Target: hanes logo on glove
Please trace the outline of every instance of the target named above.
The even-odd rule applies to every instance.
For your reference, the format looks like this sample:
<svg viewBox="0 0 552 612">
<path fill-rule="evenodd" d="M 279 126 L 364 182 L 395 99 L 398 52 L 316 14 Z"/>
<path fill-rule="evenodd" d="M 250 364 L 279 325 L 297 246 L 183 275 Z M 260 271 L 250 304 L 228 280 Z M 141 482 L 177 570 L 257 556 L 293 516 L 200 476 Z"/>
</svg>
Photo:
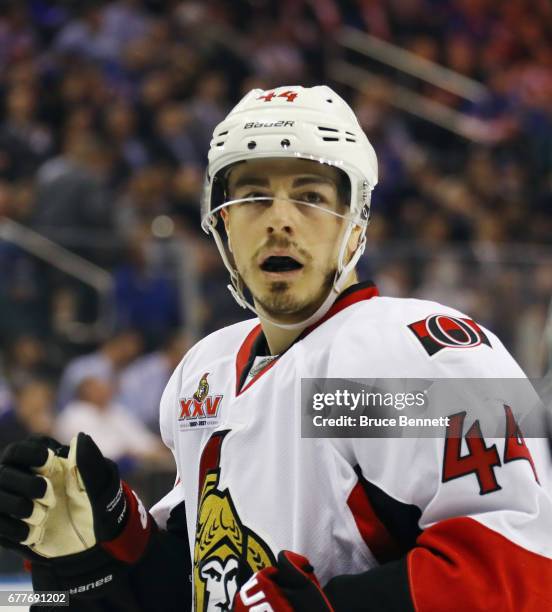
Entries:
<svg viewBox="0 0 552 612">
<path fill-rule="evenodd" d="M 304 556 L 288 551 L 281 551 L 278 556 L 277 566 L 266 568 L 254 574 L 236 595 L 233 608 L 234 612 L 297 612 L 301 611 L 318 612 L 333 612 L 332 606 L 323 591 L 308 560 Z"/>
</svg>

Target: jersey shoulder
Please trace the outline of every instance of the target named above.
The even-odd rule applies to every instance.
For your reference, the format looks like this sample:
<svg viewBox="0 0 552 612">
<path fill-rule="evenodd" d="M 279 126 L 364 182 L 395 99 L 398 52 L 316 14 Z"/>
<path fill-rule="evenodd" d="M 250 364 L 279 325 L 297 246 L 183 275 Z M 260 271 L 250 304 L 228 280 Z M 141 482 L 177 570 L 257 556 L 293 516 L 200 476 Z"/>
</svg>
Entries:
<svg viewBox="0 0 552 612">
<path fill-rule="evenodd" d="M 319 341 L 325 344 L 331 352 L 331 362 L 340 370 L 347 368 L 357 371 L 371 371 L 378 376 L 395 377 L 399 376 L 416 377 L 421 376 L 458 377 L 524 377 L 523 372 L 501 343 L 497 336 L 463 312 L 437 302 L 411 298 L 378 297 L 351 306 L 337 315 L 334 322 L 320 335 Z"/>
<path fill-rule="evenodd" d="M 182 385 L 183 379 L 187 373 L 198 371 L 206 371 L 215 365 L 225 361 L 233 362 L 237 352 L 247 336 L 259 323 L 259 319 L 249 319 L 220 329 L 206 336 L 189 349 L 175 369 L 170 378 L 161 397 L 160 408 L 160 426 L 162 437 L 166 445 L 172 448 L 173 444 L 172 423 L 171 413 L 174 399 Z"/>
<path fill-rule="evenodd" d="M 224 359 L 233 358 L 248 335 L 259 323 L 259 318 L 252 318 L 227 326 L 215 331 L 201 339 L 193 346 L 187 352 L 178 366 L 177 370 L 183 367 L 189 367 L 198 361 L 204 364 Z"/>
</svg>

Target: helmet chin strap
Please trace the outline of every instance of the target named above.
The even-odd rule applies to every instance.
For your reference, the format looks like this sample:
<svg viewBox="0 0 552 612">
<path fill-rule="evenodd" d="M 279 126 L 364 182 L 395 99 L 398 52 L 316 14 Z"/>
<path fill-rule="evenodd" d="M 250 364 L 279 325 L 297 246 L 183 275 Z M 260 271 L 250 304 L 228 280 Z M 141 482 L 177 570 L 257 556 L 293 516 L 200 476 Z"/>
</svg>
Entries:
<svg viewBox="0 0 552 612">
<path fill-rule="evenodd" d="M 347 245 L 353 229 L 357 224 L 350 222 L 343 236 L 338 257 L 338 268 L 331 288 L 327 296 L 315 312 L 305 320 L 295 323 L 283 323 L 260 314 L 254 305 L 247 301 L 241 288 L 241 280 L 237 271 L 229 261 L 221 236 L 213 223 L 210 224 L 210 230 L 226 267 L 230 274 L 231 282 L 227 287 L 238 304 L 243 308 L 247 308 L 262 320 L 282 329 L 291 330 L 303 329 L 319 321 L 330 309 L 345 286 L 347 279 L 356 266 L 365 249 L 367 236 L 363 233 L 358 245 L 349 261 L 344 266 L 344 261 Z"/>
</svg>

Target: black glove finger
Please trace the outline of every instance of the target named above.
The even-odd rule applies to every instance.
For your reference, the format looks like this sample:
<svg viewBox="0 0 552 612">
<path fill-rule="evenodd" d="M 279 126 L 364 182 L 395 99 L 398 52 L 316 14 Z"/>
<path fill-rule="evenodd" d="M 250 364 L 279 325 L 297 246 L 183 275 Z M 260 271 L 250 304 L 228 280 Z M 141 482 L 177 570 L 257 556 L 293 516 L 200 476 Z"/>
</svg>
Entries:
<svg viewBox="0 0 552 612">
<path fill-rule="evenodd" d="M 35 563 L 44 563 L 44 557 L 42 557 L 33 552 L 28 546 L 20 544 L 4 537 L 0 537 L 0 548 L 5 548 L 17 552 L 25 558 L 33 563 L 33 570 Z"/>
<path fill-rule="evenodd" d="M 30 528 L 27 524 L 20 520 L 9 517 L 3 514 L 0 514 L 0 538 L 4 538 L 13 543 L 19 543 L 25 540 L 29 534 Z"/>
<path fill-rule="evenodd" d="M 30 517 L 33 511 L 33 502 L 29 499 L 0 490 L 0 509 L 2 513 L 21 519 Z"/>
<path fill-rule="evenodd" d="M 101 452 L 91 437 L 79 432 L 76 449 L 76 463 L 82 479 L 93 510 L 96 537 L 100 541 L 112 540 L 122 531 L 129 513 L 130 506 L 127 502 L 116 464 L 103 456 Z"/>
<path fill-rule="evenodd" d="M 79 433 L 78 438 L 76 459 L 78 468 L 90 499 L 97 499 L 103 497 L 107 489 L 111 489 L 114 484 L 114 473 L 115 475 L 117 489 L 119 481 L 118 472 L 116 466 L 109 460 L 105 458 L 98 447 L 90 436 L 83 433 Z"/>
<path fill-rule="evenodd" d="M 0 464 L 34 468 L 43 466 L 46 462 L 48 458 L 48 447 L 31 440 L 24 440 L 24 441 L 12 443 L 5 450 L 0 460 Z"/>
<path fill-rule="evenodd" d="M 278 573 L 274 580 L 281 586 L 285 586 L 293 588 L 300 588 L 310 581 L 304 573 L 313 572 L 313 569 L 311 565 L 307 563 L 304 567 L 298 567 L 288 559 L 285 551 L 280 551 L 277 560 L 277 565 Z"/>
<path fill-rule="evenodd" d="M 47 447 L 57 453 L 60 449 L 64 448 L 68 448 L 60 443 L 58 440 L 42 434 L 30 434 L 25 440 L 36 443 Z"/>
<path fill-rule="evenodd" d="M 30 500 L 43 498 L 47 489 L 47 482 L 43 477 L 35 475 L 27 471 L 21 469 L 3 465 L 0 464 L 0 490 L 14 494 L 18 494 L 25 498 Z"/>
</svg>

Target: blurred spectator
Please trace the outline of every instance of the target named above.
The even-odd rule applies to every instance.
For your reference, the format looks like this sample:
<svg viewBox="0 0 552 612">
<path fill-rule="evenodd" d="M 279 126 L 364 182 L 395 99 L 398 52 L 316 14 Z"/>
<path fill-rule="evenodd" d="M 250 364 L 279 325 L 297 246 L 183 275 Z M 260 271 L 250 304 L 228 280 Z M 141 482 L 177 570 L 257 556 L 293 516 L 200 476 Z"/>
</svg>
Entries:
<svg viewBox="0 0 552 612">
<path fill-rule="evenodd" d="M 458 259 L 444 255 L 429 265 L 424 275 L 426 281 L 420 285 L 413 296 L 442 303 L 466 313 L 473 313 L 476 306 L 476 295 L 473 289 L 465 285 L 464 274 L 461 263 Z"/>
<path fill-rule="evenodd" d="M 37 201 L 34 219 L 34 227 L 44 235 L 74 251 L 78 252 L 94 262 L 101 264 L 106 262 L 105 250 L 101 248 L 102 242 L 109 245 L 112 228 L 113 206 L 107 184 L 107 174 L 110 166 L 111 156 L 104 143 L 91 133 L 72 132 L 67 136 L 63 154 L 48 161 L 40 168 L 37 178 L 38 182 Z M 95 243 L 90 239 L 96 235 Z M 100 238 L 100 248 L 96 247 Z"/>
<path fill-rule="evenodd" d="M 142 128 L 147 135 L 151 137 L 154 131 L 152 120 L 157 116 L 159 111 L 166 105 L 170 104 L 174 100 L 175 94 L 175 83 L 173 76 L 169 70 L 154 69 L 145 73 L 142 79 L 138 81 L 139 87 L 139 99 L 138 110 Z"/>
<path fill-rule="evenodd" d="M 47 348 L 41 339 L 28 333 L 15 337 L 10 343 L 7 352 L 7 356 L 5 369 L 6 375 L 14 389 L 19 389 L 36 379 L 46 379 L 53 380 L 58 372 L 52 359 L 52 355 L 48 354 Z"/>
<path fill-rule="evenodd" d="M 38 92 L 25 85 L 18 85 L 12 87 L 7 94 L 5 119 L 0 128 L 0 150 L 2 154 L 0 161 L 0 174 L 10 179 L 16 179 L 28 176 L 35 172 L 40 163 L 52 152 L 53 141 L 51 131 L 36 120 L 37 96 Z"/>
<path fill-rule="evenodd" d="M 14 404 L 12 410 L 0 417 L 0 452 L 11 442 L 23 439 L 31 434 L 36 434 L 52 436 L 55 422 L 54 401 L 54 390 L 51 384 L 39 379 L 26 382 L 14 395 Z"/>
<path fill-rule="evenodd" d="M 80 17 L 69 21 L 59 33 L 54 44 L 57 51 L 69 54 L 80 54 L 95 59 L 105 59 L 116 56 L 116 49 L 111 40 L 103 36 L 102 23 L 102 2 L 96 3 L 84 3 Z"/>
<path fill-rule="evenodd" d="M 272 83 L 299 83 L 305 80 L 306 67 L 300 46 L 294 41 L 292 32 L 288 24 L 271 24 L 264 20 L 260 20 L 255 23 L 250 42 L 250 51 L 255 71 L 260 77 Z"/>
<path fill-rule="evenodd" d="M 68 363 L 61 377 L 58 390 L 57 405 L 59 409 L 63 409 L 74 397 L 77 389 L 83 380 L 93 377 L 108 384 L 115 384 L 117 377 L 122 369 L 138 356 L 141 350 L 142 344 L 141 336 L 135 331 L 127 330 L 118 333 L 108 340 L 95 352 L 75 358 Z"/>
<path fill-rule="evenodd" d="M 133 0 L 121 0 L 117 2 L 108 3 L 104 1 L 84 2 L 80 10 L 80 17 L 70 20 L 57 37 L 55 43 L 56 50 L 64 53 L 79 54 L 92 59 L 105 61 L 117 59 L 119 54 L 128 43 L 145 35 L 148 29 L 148 20 L 141 10 L 140 3 Z"/>
<path fill-rule="evenodd" d="M 155 124 L 155 136 L 153 152 L 155 157 L 174 166 L 189 164 L 199 164 L 201 157 L 189 130 L 192 119 L 191 114 L 179 103 L 170 103 L 162 106 L 157 112 Z"/>
<path fill-rule="evenodd" d="M 126 259 L 115 271 L 115 292 L 116 314 L 119 325 L 139 329 L 146 341 L 146 345 L 155 346 L 160 338 L 165 338 L 169 331 L 180 325 L 180 302 L 175 279 L 170 277 L 158 243 L 152 238 L 149 228 L 142 226 L 134 231 L 128 240 L 126 255 Z"/>
<path fill-rule="evenodd" d="M 0 424 L 2 418 L 5 413 L 11 410 L 13 403 L 12 391 L 3 373 L 4 372 L 0 372 Z"/>
<path fill-rule="evenodd" d="M 106 113 L 106 130 L 113 146 L 120 157 L 128 166 L 132 170 L 143 167 L 147 164 L 149 157 L 147 149 L 143 142 L 136 136 L 136 118 L 134 110 L 130 105 L 121 102 L 110 107 Z"/>
<path fill-rule="evenodd" d="M 152 222 L 155 217 L 161 214 L 168 214 L 170 206 L 168 192 L 170 175 L 165 167 L 158 165 L 150 165 L 136 171 L 131 178 L 127 188 L 120 199 L 116 204 L 116 222 L 119 234 L 124 240 L 131 236 L 143 226 Z"/>
<path fill-rule="evenodd" d="M 202 76 L 197 84 L 189 109 L 192 120 L 190 131 L 200 158 L 202 162 L 206 162 L 206 156 L 214 129 L 225 117 L 228 106 L 228 86 L 227 81 L 221 73 L 211 72 Z"/>
<path fill-rule="evenodd" d="M 159 406 L 162 393 L 171 375 L 183 357 L 190 344 L 184 333 L 175 332 L 169 336 L 160 350 L 141 356 L 123 370 L 119 378 L 118 389 L 118 400 L 127 411 L 137 418 L 152 431 L 159 433 Z"/>
<path fill-rule="evenodd" d="M 46 288 L 36 260 L 28 255 L 22 248 L 10 242 L 0 241 L 0 337 L 5 343 L 16 334 L 36 332 L 40 334 L 48 332 L 48 321 Z M 14 191 L 12 185 L 0 180 L 0 225 L 9 215 L 14 203 Z"/>
<path fill-rule="evenodd" d="M 129 43 L 147 36 L 151 27 L 151 21 L 144 9 L 143 4 L 140 0 L 115 0 L 106 5 L 102 12 L 102 28 L 106 39 L 110 39 L 114 48 L 115 46 L 117 59 L 121 52 Z"/>
<path fill-rule="evenodd" d="M 155 462 L 164 462 L 169 451 L 162 444 L 161 439 L 149 431 L 142 423 L 113 401 L 113 387 L 109 382 L 91 376 L 81 380 L 77 388 L 75 399 L 69 403 L 64 411 L 58 418 L 55 429 L 55 438 L 64 443 L 68 443 L 81 431 L 92 437 L 104 455 L 115 461 L 121 462 L 126 459 Z"/>
<path fill-rule="evenodd" d="M 28 9 L 23 3 L 19 2 L 6 0 L 0 7 L 2 10 L 0 14 L 2 18 L 0 21 L 0 71 L 4 71 L 11 64 L 26 57 L 30 56 L 37 51 L 38 43 L 36 30 L 29 18 Z"/>
<path fill-rule="evenodd" d="M 11 204 L 9 207 L 9 216 L 14 220 L 24 225 L 28 225 L 33 212 L 35 200 L 35 186 L 33 180 L 26 178 L 16 182 L 12 182 L 11 199 Z"/>
<path fill-rule="evenodd" d="M 200 206 L 201 196 L 203 185 L 203 174 L 199 167 L 193 165 L 181 166 L 173 178 L 171 196 L 171 212 L 174 217 L 184 223 L 188 229 L 196 234 L 201 223 Z"/>
</svg>

